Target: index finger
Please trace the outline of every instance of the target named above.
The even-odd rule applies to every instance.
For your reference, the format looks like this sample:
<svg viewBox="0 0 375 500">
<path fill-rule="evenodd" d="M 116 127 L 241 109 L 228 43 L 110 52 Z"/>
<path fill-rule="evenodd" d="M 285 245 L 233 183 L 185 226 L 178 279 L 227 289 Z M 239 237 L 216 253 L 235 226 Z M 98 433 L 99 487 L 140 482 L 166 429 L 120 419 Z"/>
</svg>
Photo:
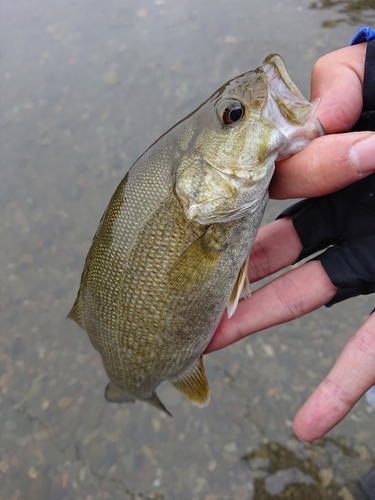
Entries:
<svg viewBox="0 0 375 500">
<path fill-rule="evenodd" d="M 206 353 L 221 349 L 251 334 L 279 324 L 287 322 L 304 315 L 329 302 L 335 294 L 337 289 L 332 283 L 319 261 L 311 261 L 301 266 L 291 270 L 255 291 L 250 298 L 241 300 L 233 317 L 229 319 L 224 312 L 220 323 L 205 352 Z"/>
<path fill-rule="evenodd" d="M 290 217 L 285 217 L 275 221 L 260 229 L 250 253 L 249 266 L 249 282 L 253 283 L 278 271 L 290 265 L 295 263 L 302 250 L 302 244 Z"/>
</svg>

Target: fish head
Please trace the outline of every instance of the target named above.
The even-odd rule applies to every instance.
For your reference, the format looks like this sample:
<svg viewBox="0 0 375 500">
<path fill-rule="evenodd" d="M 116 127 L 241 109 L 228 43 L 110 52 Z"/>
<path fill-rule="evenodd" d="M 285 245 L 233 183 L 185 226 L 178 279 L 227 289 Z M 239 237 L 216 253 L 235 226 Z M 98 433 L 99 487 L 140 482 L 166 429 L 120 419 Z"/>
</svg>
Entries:
<svg viewBox="0 0 375 500">
<path fill-rule="evenodd" d="M 209 116 L 202 123 L 206 122 L 196 141 L 196 147 L 208 162 L 223 172 L 238 176 L 246 176 L 245 172 L 257 174 L 269 157 L 278 160 L 284 159 L 300 150 L 312 140 L 324 132 L 314 112 L 316 105 L 309 102 L 302 94 L 293 82 L 287 72 L 282 58 L 275 53 L 265 59 L 263 65 L 230 81 L 218 90 L 207 102 L 204 110 Z"/>
<path fill-rule="evenodd" d="M 217 222 L 240 217 L 256 209 L 268 188 L 274 169 L 275 161 L 284 159 L 297 152 L 307 145 L 311 140 L 323 134 L 323 129 L 315 114 L 316 103 L 311 103 L 304 97 L 288 75 L 282 58 L 273 53 L 265 59 L 263 65 L 228 82 L 207 100 L 195 113 L 195 127 L 194 148 L 199 153 L 200 161 L 190 162 L 185 162 L 177 175 L 176 192 L 188 220 L 194 220 L 200 223 Z"/>
</svg>

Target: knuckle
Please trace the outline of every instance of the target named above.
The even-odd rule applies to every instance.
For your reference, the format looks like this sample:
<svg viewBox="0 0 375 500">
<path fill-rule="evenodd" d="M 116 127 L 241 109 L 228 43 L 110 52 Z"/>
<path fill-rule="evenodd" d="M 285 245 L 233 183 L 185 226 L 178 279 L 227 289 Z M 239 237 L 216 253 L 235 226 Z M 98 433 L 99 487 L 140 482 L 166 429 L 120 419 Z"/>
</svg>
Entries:
<svg viewBox="0 0 375 500">
<path fill-rule="evenodd" d="M 255 281 L 269 275 L 270 273 L 270 265 L 268 257 L 268 248 L 260 242 L 256 242 L 251 250 L 251 257 L 249 263 L 250 281 Z"/>
<path fill-rule="evenodd" d="M 334 378 L 328 375 L 324 381 L 319 385 L 318 390 L 323 398 L 330 401 L 331 406 L 336 408 L 340 413 L 343 407 L 346 413 L 351 410 L 354 406 L 358 399 L 350 393 L 344 389 L 344 387 L 337 382 Z"/>
<path fill-rule="evenodd" d="M 318 75 L 322 72 L 323 72 L 326 67 L 326 63 L 327 55 L 324 55 L 317 60 L 315 62 L 313 65 L 312 71 L 312 75 L 313 77 Z"/>
<path fill-rule="evenodd" d="M 332 53 L 329 53 L 322 56 L 318 59 L 317 59 L 313 65 L 312 72 L 312 78 L 318 78 L 322 75 L 324 76 L 327 72 L 327 70 L 331 72 L 332 66 Z"/>
<path fill-rule="evenodd" d="M 367 328 L 366 326 L 362 325 L 350 338 L 347 344 L 350 349 L 354 348 L 353 351 L 358 353 L 358 351 L 362 354 L 367 357 L 371 357 L 375 359 L 375 339 L 374 332 Z"/>
<path fill-rule="evenodd" d="M 307 310 L 303 294 L 298 292 L 298 287 L 295 286 L 294 280 L 289 278 L 287 273 L 278 279 L 274 280 L 271 284 L 277 297 L 279 301 L 282 305 L 284 309 L 289 311 L 290 317 L 295 318 L 305 315 L 310 310 Z"/>
</svg>

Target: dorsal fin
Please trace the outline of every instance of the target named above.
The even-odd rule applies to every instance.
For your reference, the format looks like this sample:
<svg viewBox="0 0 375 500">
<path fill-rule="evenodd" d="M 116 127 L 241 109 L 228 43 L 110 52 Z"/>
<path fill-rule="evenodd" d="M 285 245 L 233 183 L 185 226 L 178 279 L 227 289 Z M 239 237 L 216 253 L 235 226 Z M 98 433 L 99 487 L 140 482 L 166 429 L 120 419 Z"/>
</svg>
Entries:
<svg viewBox="0 0 375 500">
<path fill-rule="evenodd" d="M 80 302 L 80 294 L 78 291 L 78 294 L 72 308 L 67 317 L 71 319 L 77 323 L 81 328 L 85 330 L 83 317 L 82 310 Z"/>
<path fill-rule="evenodd" d="M 237 308 L 238 303 L 241 298 L 250 296 L 251 292 L 250 285 L 248 277 L 248 259 L 247 257 L 240 270 L 235 284 L 231 295 L 227 305 L 227 312 L 228 318 L 231 318 L 235 312 Z"/>
<path fill-rule="evenodd" d="M 194 404 L 199 407 L 205 406 L 209 403 L 210 397 L 210 387 L 205 372 L 202 355 L 197 361 L 184 372 L 177 377 L 168 380 L 174 385 L 174 387 Z"/>
</svg>

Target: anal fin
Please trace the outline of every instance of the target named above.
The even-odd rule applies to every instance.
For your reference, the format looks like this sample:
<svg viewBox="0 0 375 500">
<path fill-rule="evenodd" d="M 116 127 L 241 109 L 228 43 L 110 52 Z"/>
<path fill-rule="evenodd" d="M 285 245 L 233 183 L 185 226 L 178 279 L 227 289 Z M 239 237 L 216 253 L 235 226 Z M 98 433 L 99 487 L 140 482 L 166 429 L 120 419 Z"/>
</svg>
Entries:
<svg viewBox="0 0 375 500">
<path fill-rule="evenodd" d="M 184 372 L 177 377 L 168 380 L 173 384 L 173 386 L 195 405 L 199 407 L 204 407 L 209 403 L 210 397 L 210 387 L 205 372 L 202 356 Z"/>
<path fill-rule="evenodd" d="M 236 282 L 229 300 L 227 306 L 227 312 L 228 318 L 231 318 L 235 312 L 237 308 L 238 303 L 241 298 L 248 297 L 251 295 L 250 283 L 248 277 L 248 266 L 249 258 L 246 259 L 239 272 Z"/>
</svg>

